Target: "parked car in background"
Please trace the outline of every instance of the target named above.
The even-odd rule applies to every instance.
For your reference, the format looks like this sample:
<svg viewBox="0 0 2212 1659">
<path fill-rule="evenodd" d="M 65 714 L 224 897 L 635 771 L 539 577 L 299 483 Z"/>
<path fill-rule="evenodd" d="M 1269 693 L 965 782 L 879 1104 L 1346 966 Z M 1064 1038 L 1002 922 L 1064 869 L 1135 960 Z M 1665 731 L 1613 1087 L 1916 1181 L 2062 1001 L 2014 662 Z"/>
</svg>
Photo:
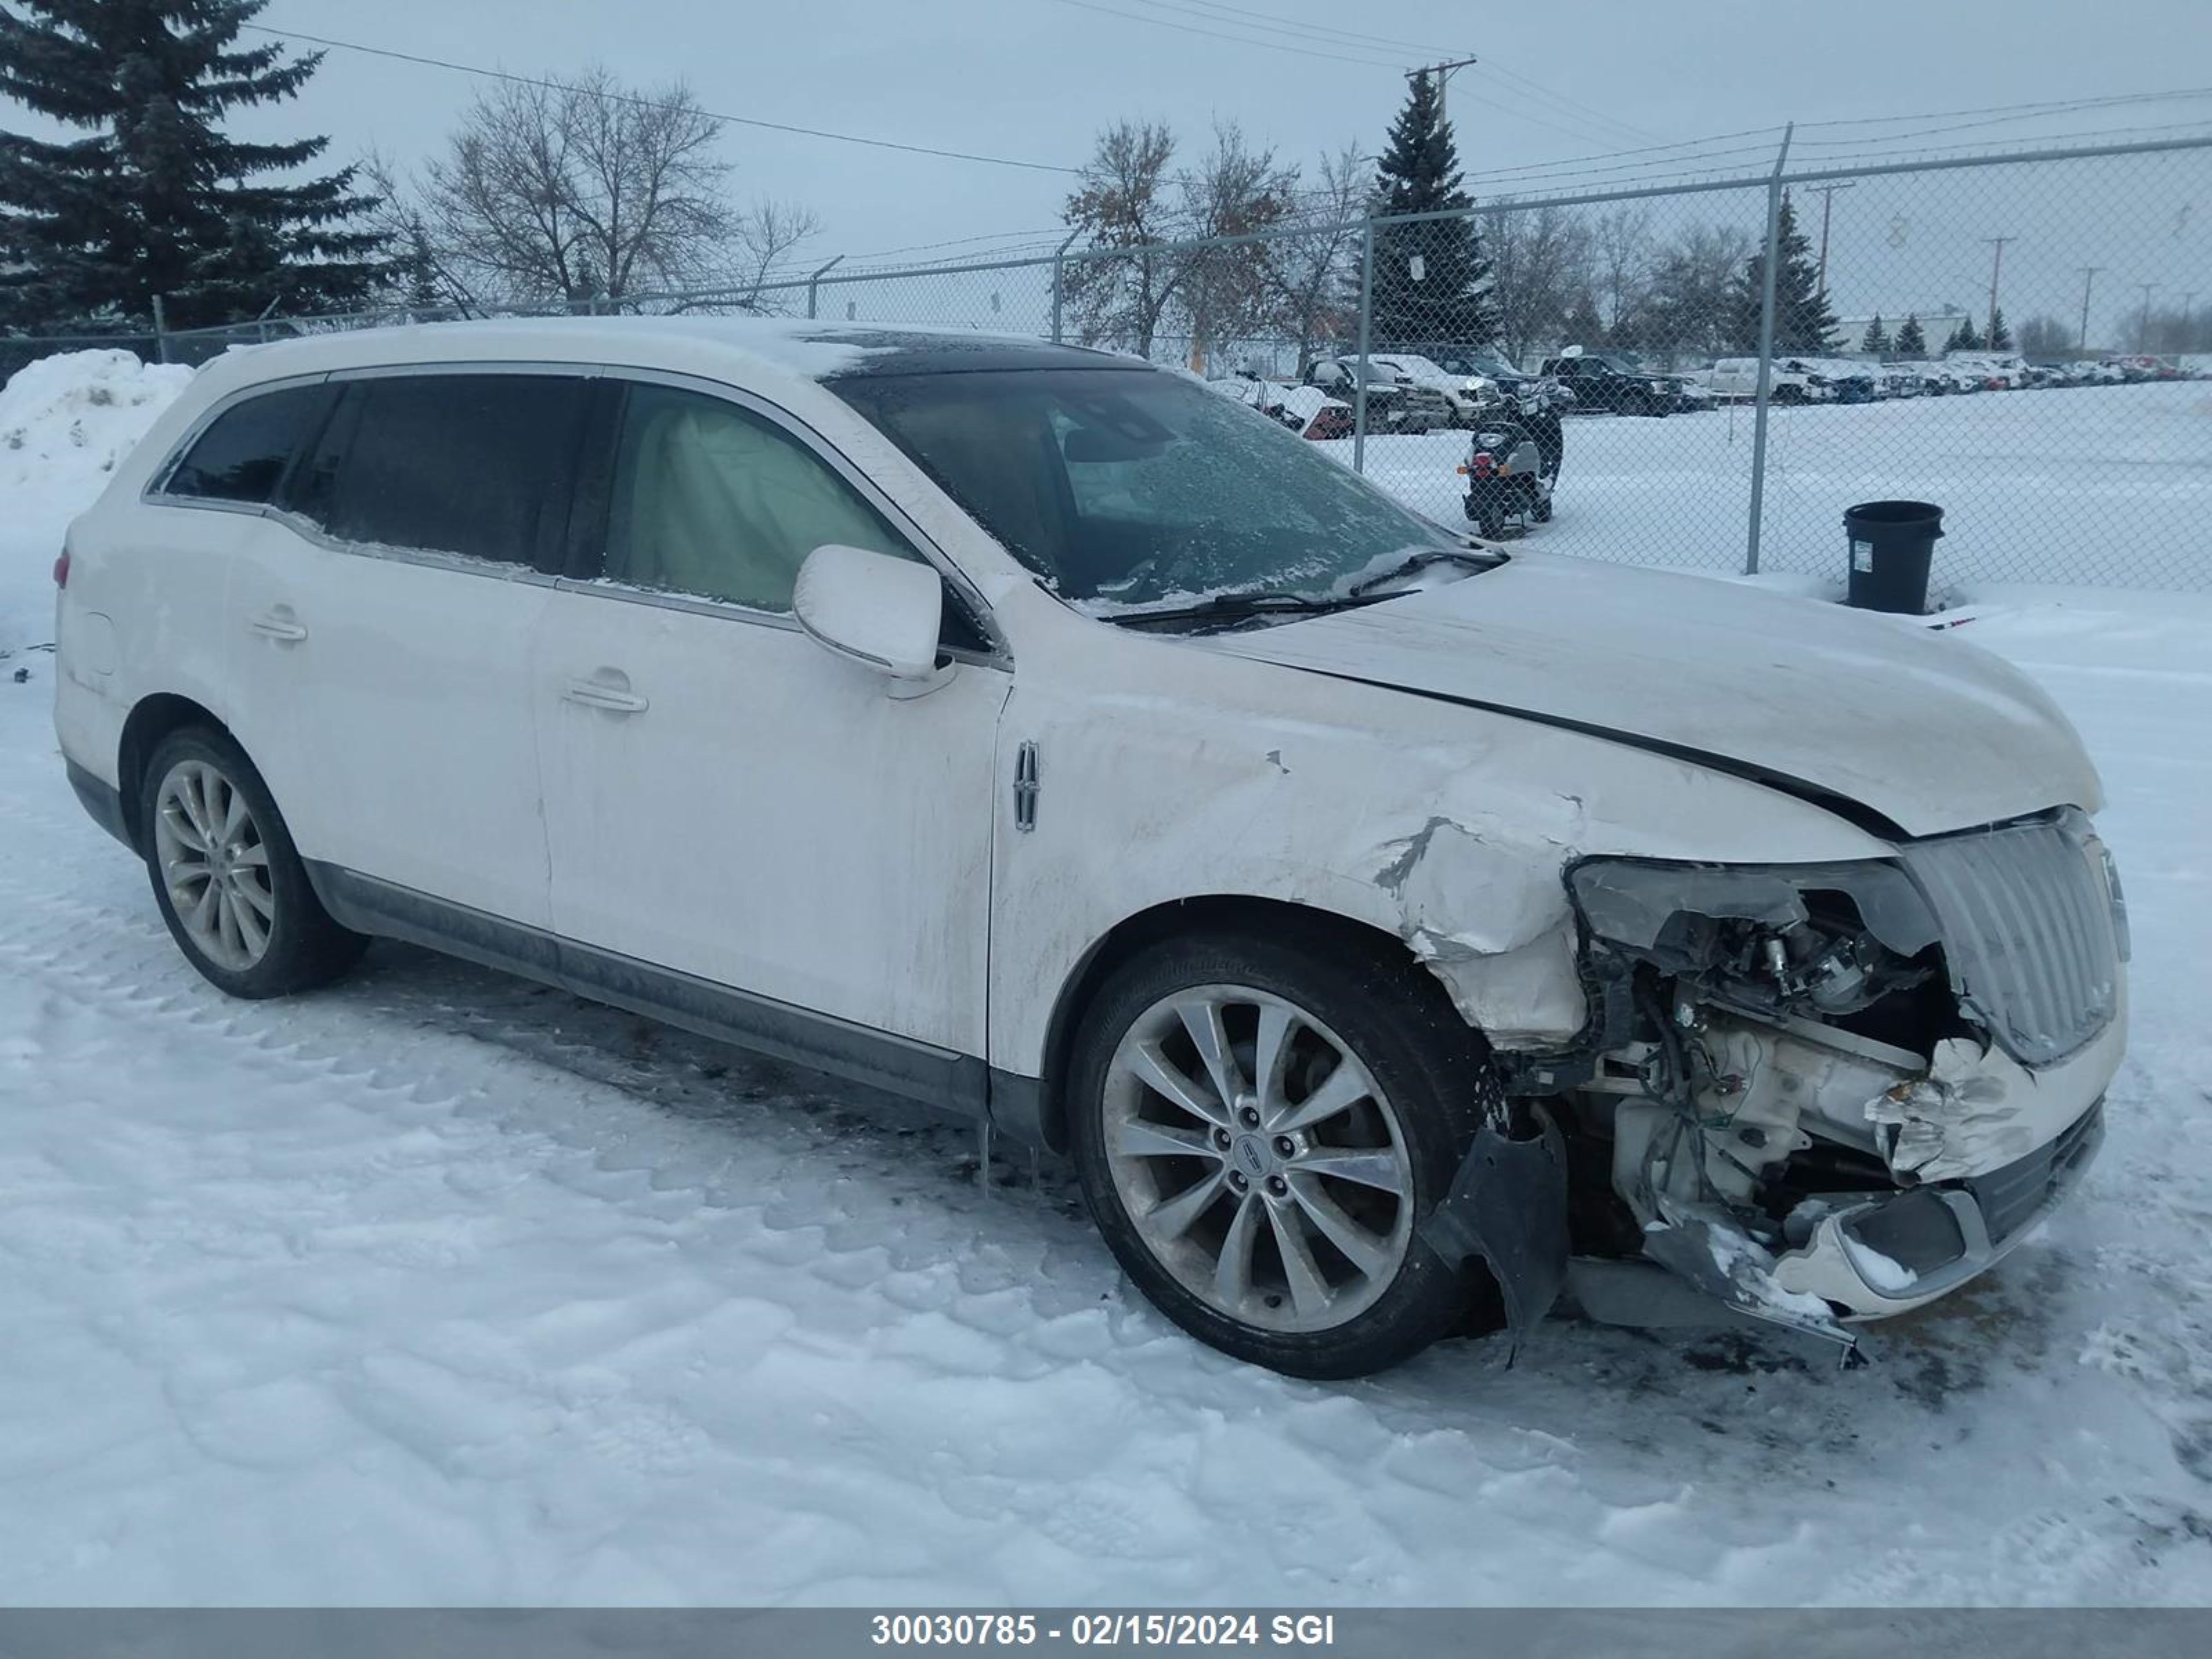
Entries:
<svg viewBox="0 0 2212 1659">
<path fill-rule="evenodd" d="M 1671 413 L 1695 412 L 1710 408 L 1715 400 L 1702 372 L 1660 369 L 1635 352 L 1613 351 L 1607 353 L 1608 362 L 1623 373 L 1661 382 L 1667 389 Z"/>
<path fill-rule="evenodd" d="M 1364 366 L 1356 356 L 1321 358 L 1304 368 L 1302 380 L 1354 407 L 1363 380 L 1366 388 L 1367 422 L 1370 432 L 1419 434 L 1451 424 L 1452 413 L 1443 392 L 1433 386 L 1421 384 L 1370 356 Z"/>
<path fill-rule="evenodd" d="M 1541 384 L 1540 378 L 1525 374 L 1496 351 L 1486 348 L 1437 349 L 1430 354 L 1431 359 L 1449 374 L 1458 378 L 1462 387 L 1480 396 L 1497 392 L 1518 398 Z"/>
<path fill-rule="evenodd" d="M 1241 373 L 1206 383 L 1211 390 L 1245 404 L 1308 439 L 1331 440 L 1352 436 L 1355 423 L 1351 406 L 1311 386 L 1291 384 Z"/>
<path fill-rule="evenodd" d="M 1916 398 L 1924 395 L 1928 389 L 1923 377 L 1906 365 L 1889 364 L 1881 368 L 1879 378 L 1880 389 L 1884 397 L 1893 398 Z"/>
<path fill-rule="evenodd" d="M 2016 356 L 1986 353 L 1947 354 L 1946 362 L 1958 367 L 1967 374 L 1978 375 L 1985 390 L 2014 390 L 2025 385 L 2025 361 Z"/>
<path fill-rule="evenodd" d="M 2125 1042 L 2126 931 L 2092 762 L 2051 700 L 2014 668 L 1950 633 L 1704 577 L 1476 546 L 1200 384 L 1129 357 L 1018 339 L 735 319 L 575 318 L 342 331 L 224 355 L 201 369 L 68 532 L 58 562 L 54 721 L 67 779 L 94 819 L 133 853 L 181 955 L 224 994 L 271 998 L 343 976 L 374 934 L 407 940 L 928 1103 L 1070 1156 L 1088 1209 L 1132 1285 L 1199 1340 L 1305 1377 L 1370 1373 L 1455 1333 L 1529 1330 L 1565 1285 L 1594 1319 L 1682 1325 L 1690 1304 L 1848 1348 L 1854 1328 L 1951 1292 L 2027 1239 L 2082 1178 Z"/>
<path fill-rule="evenodd" d="M 1833 400 L 1840 404 L 1857 404 L 1875 401 L 1879 395 L 1875 366 L 1853 360 L 1790 358 L 1784 360 L 1780 366 L 1791 373 L 1802 373 L 1809 386 L 1826 388 Z"/>
<path fill-rule="evenodd" d="M 1460 428 L 1473 425 L 1480 409 L 1490 400 L 1481 388 L 1469 385 L 1467 377 L 1455 375 L 1431 359 L 1421 355 L 1395 352 L 1370 354 L 1370 361 L 1389 371 L 1400 383 L 1435 390 L 1443 398 L 1448 416 L 1446 424 Z"/>
<path fill-rule="evenodd" d="M 1540 375 L 1558 380 L 1574 393 L 1576 409 L 1583 412 L 1607 412 L 1620 415 L 1663 416 L 1674 411 L 1682 401 L 1675 377 L 1634 372 L 1601 356 L 1571 352 L 1543 360 Z"/>
<path fill-rule="evenodd" d="M 1835 393 L 1822 377 L 1816 377 L 1805 368 L 1778 361 L 1771 365 L 1768 396 L 1777 404 L 1807 404 L 1834 401 Z M 1755 398 L 1759 383 L 1759 359 L 1752 356 L 1720 358 L 1707 375 L 1705 384 L 1714 398 L 1735 400 Z"/>
</svg>

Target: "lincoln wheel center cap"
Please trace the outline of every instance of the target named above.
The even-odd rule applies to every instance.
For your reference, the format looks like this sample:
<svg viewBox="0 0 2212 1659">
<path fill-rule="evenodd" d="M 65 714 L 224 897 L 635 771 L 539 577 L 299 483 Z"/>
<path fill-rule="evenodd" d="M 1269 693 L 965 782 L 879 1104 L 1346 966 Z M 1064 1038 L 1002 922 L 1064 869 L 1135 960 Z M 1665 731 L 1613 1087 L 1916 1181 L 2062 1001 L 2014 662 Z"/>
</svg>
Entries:
<svg viewBox="0 0 2212 1659">
<path fill-rule="evenodd" d="M 1255 1133 L 1238 1136 L 1231 1147 L 1231 1164 L 1253 1180 L 1261 1179 L 1273 1171 L 1277 1161 L 1267 1136 Z"/>
</svg>

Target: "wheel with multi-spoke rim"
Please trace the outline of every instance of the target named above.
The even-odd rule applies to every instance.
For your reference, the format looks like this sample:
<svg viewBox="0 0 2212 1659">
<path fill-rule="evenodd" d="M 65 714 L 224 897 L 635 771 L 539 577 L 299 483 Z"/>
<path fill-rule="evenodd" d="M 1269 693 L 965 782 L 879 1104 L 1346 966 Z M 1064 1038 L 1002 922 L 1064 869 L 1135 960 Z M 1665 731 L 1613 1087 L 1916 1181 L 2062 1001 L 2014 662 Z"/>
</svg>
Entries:
<svg viewBox="0 0 2212 1659">
<path fill-rule="evenodd" d="M 1417 1224 L 1447 1188 L 1479 1109 L 1486 1053 L 1418 967 L 1296 936 L 1284 941 L 1226 937 L 1159 945 L 1124 965 L 1099 992 L 1079 1040 L 1070 1076 L 1071 1137 L 1092 1213 L 1127 1271 L 1153 1301 L 1186 1329 L 1231 1353 L 1301 1376 L 1361 1375 L 1403 1359 L 1450 1328 L 1467 1307 L 1470 1286 L 1421 1242 Z"/>
<path fill-rule="evenodd" d="M 256 998 L 287 994 L 324 982 L 351 966 L 365 941 L 334 923 L 313 893 L 283 822 L 258 773 L 236 745 L 219 732 L 189 727 L 165 738 L 149 759 L 143 781 L 140 822 L 153 887 L 166 923 L 186 957 L 210 981 L 231 994 Z"/>
</svg>

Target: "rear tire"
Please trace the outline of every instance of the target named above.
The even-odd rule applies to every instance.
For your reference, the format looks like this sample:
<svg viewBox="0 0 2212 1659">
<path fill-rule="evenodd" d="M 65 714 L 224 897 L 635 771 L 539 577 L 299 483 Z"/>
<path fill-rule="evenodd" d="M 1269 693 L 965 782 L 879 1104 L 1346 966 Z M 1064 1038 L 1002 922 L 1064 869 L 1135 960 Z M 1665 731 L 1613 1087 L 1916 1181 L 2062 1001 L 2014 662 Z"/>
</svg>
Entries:
<svg viewBox="0 0 2212 1659">
<path fill-rule="evenodd" d="M 1183 1330 L 1229 1354 L 1287 1374 L 1319 1379 L 1358 1376 L 1398 1364 L 1464 1324 L 1483 1278 L 1443 1261 L 1419 1238 L 1417 1224 L 1446 1194 L 1495 1084 L 1485 1046 L 1417 965 L 1319 928 L 1291 927 L 1272 937 L 1223 933 L 1164 942 L 1123 963 L 1093 999 L 1074 1045 L 1068 1077 L 1071 1143 L 1086 1200 L 1103 1236 L 1139 1291 Z"/>
<path fill-rule="evenodd" d="M 181 951 L 203 976 L 230 995 L 253 1000 L 288 994 L 329 982 L 355 965 L 368 941 L 336 923 L 316 896 L 287 828 L 263 780 L 238 745 L 219 731 L 191 726 L 171 733 L 155 748 L 142 780 L 139 813 L 149 876 L 160 912 Z"/>
</svg>

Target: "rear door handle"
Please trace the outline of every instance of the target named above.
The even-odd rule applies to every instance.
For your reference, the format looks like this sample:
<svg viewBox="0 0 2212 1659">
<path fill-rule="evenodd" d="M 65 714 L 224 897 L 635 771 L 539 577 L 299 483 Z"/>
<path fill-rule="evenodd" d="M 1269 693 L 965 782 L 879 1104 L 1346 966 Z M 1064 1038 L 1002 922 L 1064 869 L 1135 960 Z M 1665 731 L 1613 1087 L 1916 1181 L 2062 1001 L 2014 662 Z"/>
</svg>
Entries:
<svg viewBox="0 0 2212 1659">
<path fill-rule="evenodd" d="M 574 678 L 568 682 L 562 692 L 564 699 L 581 705 L 622 714 L 636 714 L 644 712 L 650 707 L 648 699 L 617 684 L 596 678 Z"/>
<path fill-rule="evenodd" d="M 251 620 L 249 625 L 254 632 L 281 642 L 297 642 L 306 640 L 308 629 L 299 622 L 289 607 L 280 605 Z"/>
</svg>

